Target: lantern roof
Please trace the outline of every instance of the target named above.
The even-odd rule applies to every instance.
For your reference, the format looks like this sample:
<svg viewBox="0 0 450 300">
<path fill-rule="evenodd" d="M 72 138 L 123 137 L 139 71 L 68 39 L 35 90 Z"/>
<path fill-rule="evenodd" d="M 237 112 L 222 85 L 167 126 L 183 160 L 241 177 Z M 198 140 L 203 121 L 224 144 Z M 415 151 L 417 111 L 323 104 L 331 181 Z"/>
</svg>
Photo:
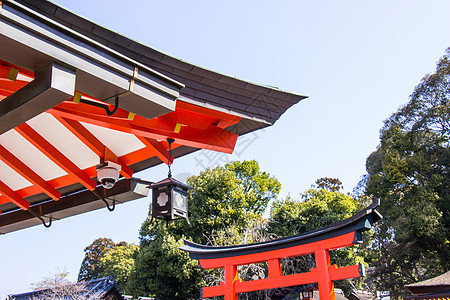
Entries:
<svg viewBox="0 0 450 300">
<path fill-rule="evenodd" d="M 99 195 L 95 166 L 102 162 L 111 161 L 121 166 L 120 176 L 130 181 L 134 173 L 162 163 L 170 164 L 172 159 L 203 149 L 229 153 L 233 152 L 238 136 L 272 125 L 286 110 L 306 97 L 267 86 L 262 86 L 209 70 L 170 56 L 114 32 L 46 0 L 0 0 L 0 96 L 0 234 L 36 225 L 35 222 L 23 222 L 15 217 L 18 209 L 46 219 L 56 217 L 58 210 L 47 213 L 45 207 L 68 198 L 73 193 L 88 191 Z M 76 207 L 66 208 L 62 218 L 87 211 Z M 173 138 L 172 155 L 168 153 L 167 138 Z M 120 190 L 118 195 L 128 191 Z"/>
<path fill-rule="evenodd" d="M 154 188 L 156 188 L 162 186 L 173 185 L 181 187 L 185 189 L 191 189 L 191 187 L 177 180 L 172 177 L 167 177 L 167 178 L 155 183 L 154 183 L 149 187 Z"/>
</svg>

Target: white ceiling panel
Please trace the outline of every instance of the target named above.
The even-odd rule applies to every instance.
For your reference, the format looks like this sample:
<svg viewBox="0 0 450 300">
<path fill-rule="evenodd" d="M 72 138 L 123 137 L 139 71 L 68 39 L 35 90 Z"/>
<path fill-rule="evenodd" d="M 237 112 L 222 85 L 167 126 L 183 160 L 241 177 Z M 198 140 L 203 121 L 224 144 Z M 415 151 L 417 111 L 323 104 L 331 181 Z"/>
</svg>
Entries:
<svg viewBox="0 0 450 300">
<path fill-rule="evenodd" d="M 99 163 L 99 157 L 92 151 L 53 116 L 47 113 L 43 113 L 28 121 L 27 124 L 31 126 L 34 129 L 68 158 L 77 166 L 81 169 L 89 168 Z"/>
<path fill-rule="evenodd" d="M 0 161 L 0 180 L 10 188 L 13 190 L 18 190 L 32 185 L 32 184 L 12 169 L 2 161 Z"/>
<path fill-rule="evenodd" d="M 14 129 L 0 135 L 0 144 L 4 147 L 46 181 L 54 179 L 68 174 L 64 170 L 59 167 L 18 133 Z"/>
<path fill-rule="evenodd" d="M 94 125 L 81 122 L 84 126 L 117 156 L 122 156 L 135 151 L 141 149 L 146 146 L 141 142 L 134 135 L 102 127 Z"/>
</svg>

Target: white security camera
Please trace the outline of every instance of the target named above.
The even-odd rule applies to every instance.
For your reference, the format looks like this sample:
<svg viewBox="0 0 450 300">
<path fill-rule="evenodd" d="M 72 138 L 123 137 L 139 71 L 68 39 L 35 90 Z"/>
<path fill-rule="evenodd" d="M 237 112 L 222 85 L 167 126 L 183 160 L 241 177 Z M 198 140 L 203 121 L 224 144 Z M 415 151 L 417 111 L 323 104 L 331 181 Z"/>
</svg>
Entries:
<svg viewBox="0 0 450 300">
<path fill-rule="evenodd" d="M 96 166 L 97 174 L 97 178 L 103 187 L 107 189 L 111 189 L 115 184 L 119 178 L 120 177 L 120 173 L 121 167 L 120 165 L 110 161 L 107 161 L 103 164 L 101 164 Z"/>
</svg>

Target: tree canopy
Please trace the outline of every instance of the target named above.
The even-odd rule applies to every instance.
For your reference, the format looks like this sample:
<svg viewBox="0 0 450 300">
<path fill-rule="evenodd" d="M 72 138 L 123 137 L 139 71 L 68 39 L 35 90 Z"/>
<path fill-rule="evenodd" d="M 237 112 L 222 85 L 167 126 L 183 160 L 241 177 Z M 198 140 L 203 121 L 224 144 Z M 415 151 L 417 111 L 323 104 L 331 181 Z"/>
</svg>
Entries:
<svg viewBox="0 0 450 300">
<path fill-rule="evenodd" d="M 99 238 L 94 241 L 88 246 L 84 249 L 85 255 L 81 265 L 78 277 L 78 281 L 88 281 L 94 279 L 100 278 L 100 274 L 104 271 L 103 267 L 100 262 L 101 257 L 109 250 L 116 245 L 111 239 L 107 238 Z"/>
<path fill-rule="evenodd" d="M 82 262 L 78 276 L 78 281 L 88 281 L 112 275 L 115 279 L 118 287 L 120 291 L 126 291 L 127 279 L 134 265 L 134 258 L 138 250 L 138 246 L 124 242 L 114 243 L 110 238 L 98 238 L 84 249 L 85 256 Z"/>
<path fill-rule="evenodd" d="M 372 278 L 380 288 L 392 291 L 397 294 L 402 293 L 403 285 L 441 274 L 450 268 L 450 178 L 449 174 L 450 154 L 449 144 L 450 132 L 450 49 L 440 60 L 435 73 L 424 77 L 412 94 L 408 103 L 386 120 L 380 136 L 381 143 L 376 151 L 371 154 L 367 160 L 366 195 L 381 199 L 380 213 L 385 217 L 378 227 L 373 249 L 377 254 L 372 264 L 376 267 Z"/>
<path fill-rule="evenodd" d="M 271 233 L 281 237 L 289 236 L 299 234 L 336 223 L 352 216 L 362 208 L 360 202 L 351 196 L 338 192 L 342 185 L 338 179 L 330 178 L 322 178 L 315 182 L 319 188 L 312 188 L 303 193 L 300 200 L 294 200 L 289 197 L 285 199 L 276 201 L 273 204 L 267 230 Z M 364 257 L 363 252 L 357 247 L 352 247 L 330 251 L 330 259 L 332 264 L 337 264 L 340 266 L 354 265 L 360 263 L 364 263 Z M 315 262 L 312 255 L 289 259 L 284 261 L 283 269 L 286 274 L 309 272 L 311 268 L 315 268 Z M 357 280 L 337 282 L 336 286 L 343 289 L 347 294 L 357 285 L 361 285 L 362 279 Z"/>
<path fill-rule="evenodd" d="M 128 277 L 130 276 L 131 272 L 134 267 L 135 257 L 139 249 L 138 245 L 132 244 L 127 244 L 122 242 L 122 243 L 116 245 L 105 253 L 100 257 L 100 264 L 103 270 L 100 274 L 100 277 L 106 277 L 112 275 L 116 281 L 117 286 L 119 290 L 125 292 L 127 288 Z"/>
</svg>

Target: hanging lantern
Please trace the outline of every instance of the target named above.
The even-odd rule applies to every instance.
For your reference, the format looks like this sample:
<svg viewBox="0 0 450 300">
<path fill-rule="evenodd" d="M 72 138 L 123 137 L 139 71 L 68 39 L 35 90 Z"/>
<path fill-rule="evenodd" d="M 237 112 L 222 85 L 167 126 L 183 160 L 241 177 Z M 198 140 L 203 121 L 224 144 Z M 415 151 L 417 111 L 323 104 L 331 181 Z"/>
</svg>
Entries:
<svg viewBox="0 0 450 300">
<path fill-rule="evenodd" d="M 175 140 L 168 138 L 167 140 L 169 144 L 169 157 L 168 168 L 169 166 L 168 178 L 165 179 L 151 185 L 153 191 L 152 196 L 152 219 L 155 218 L 165 220 L 167 225 L 169 221 L 179 219 L 185 219 L 189 225 L 190 223 L 188 217 L 188 204 L 187 202 L 189 186 L 171 177 L 171 159 L 172 161 L 171 145 Z"/>
</svg>

